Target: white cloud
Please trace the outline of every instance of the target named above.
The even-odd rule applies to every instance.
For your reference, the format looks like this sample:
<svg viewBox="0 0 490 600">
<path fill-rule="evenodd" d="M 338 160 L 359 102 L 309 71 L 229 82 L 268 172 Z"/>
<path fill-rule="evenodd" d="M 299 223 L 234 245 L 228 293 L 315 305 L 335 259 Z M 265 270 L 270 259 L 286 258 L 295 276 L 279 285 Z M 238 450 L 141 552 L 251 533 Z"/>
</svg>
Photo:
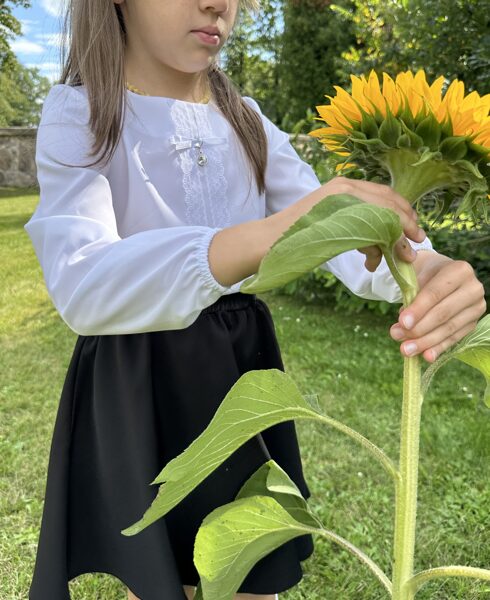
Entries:
<svg viewBox="0 0 490 600">
<path fill-rule="evenodd" d="M 11 43 L 11 48 L 15 53 L 28 54 L 41 54 L 45 52 L 45 48 L 41 45 L 35 42 L 33 42 L 24 38 L 19 39 L 15 40 Z"/>
<path fill-rule="evenodd" d="M 21 25 L 22 33 L 24 36 L 29 34 L 30 33 L 35 29 L 38 24 L 38 22 L 34 20 L 28 19 L 21 19 L 20 21 Z"/>
<path fill-rule="evenodd" d="M 30 63 L 25 65 L 29 68 L 38 68 L 43 76 L 47 77 L 52 83 L 59 79 L 61 72 L 60 68 L 60 64 L 55 62 L 44 62 L 42 63 Z"/>
<path fill-rule="evenodd" d="M 36 40 L 43 43 L 49 47 L 59 48 L 62 43 L 62 33 L 44 33 L 42 34 L 36 34 L 35 37 Z M 68 46 L 68 39 L 66 44 Z"/>
<path fill-rule="evenodd" d="M 64 3 L 64 0 L 41 0 L 41 5 L 46 12 L 50 15 L 55 17 L 59 17 L 61 15 Z"/>
</svg>

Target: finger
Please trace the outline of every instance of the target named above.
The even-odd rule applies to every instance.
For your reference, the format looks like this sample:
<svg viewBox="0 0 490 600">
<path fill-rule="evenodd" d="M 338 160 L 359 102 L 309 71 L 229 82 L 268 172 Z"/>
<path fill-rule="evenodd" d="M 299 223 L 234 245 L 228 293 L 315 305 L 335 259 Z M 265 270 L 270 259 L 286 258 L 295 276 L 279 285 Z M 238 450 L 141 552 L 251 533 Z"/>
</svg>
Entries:
<svg viewBox="0 0 490 600">
<path fill-rule="evenodd" d="M 448 321 L 430 331 L 428 334 L 418 338 L 411 336 L 402 343 L 400 347 L 401 353 L 405 356 L 413 356 L 427 352 L 426 358 L 430 357 L 433 361 L 441 352 L 442 345 L 446 349 L 461 339 L 467 333 L 461 334 L 462 331 L 466 331 L 469 326 L 471 331 L 476 324 L 481 313 L 478 307 L 472 306 L 463 311 Z"/>
<path fill-rule="evenodd" d="M 402 236 L 395 244 L 395 250 L 398 257 L 402 260 L 406 262 L 412 262 L 417 258 L 417 254 L 405 236 Z"/>
<path fill-rule="evenodd" d="M 405 236 L 415 242 L 423 242 L 426 238 L 426 232 L 418 225 L 416 215 L 408 202 L 404 198 L 392 191 L 392 193 L 388 196 L 381 197 L 380 205 L 396 212 L 400 219 L 401 225 Z M 374 204 L 374 197 L 372 197 L 372 201 Z"/>
<path fill-rule="evenodd" d="M 414 241 L 422 242 L 426 237 L 424 230 L 418 226 L 417 222 L 418 218 L 418 214 L 412 207 L 409 201 L 397 192 L 387 185 L 368 181 L 357 182 L 360 188 L 356 194 L 364 200 L 375 204 L 382 205 L 395 211 L 400 217 L 405 234 Z"/>
<path fill-rule="evenodd" d="M 391 209 L 398 214 L 405 234 L 408 238 L 416 242 L 422 242 L 426 237 L 424 230 L 417 225 L 417 214 L 408 201 L 390 187 L 386 185 L 367 181 L 351 180 L 347 178 L 342 178 L 343 185 L 346 185 L 346 193 L 349 193 L 368 203 Z"/>
<path fill-rule="evenodd" d="M 476 281 L 472 267 L 467 263 L 463 261 L 455 261 L 444 267 L 431 278 L 418 293 L 413 302 L 405 309 L 401 312 L 399 321 L 401 326 L 407 329 L 411 329 L 440 302 L 464 284 L 470 277 Z M 478 297 L 473 299 L 478 302 Z"/>
<path fill-rule="evenodd" d="M 424 351 L 423 354 L 424 359 L 429 362 L 433 362 L 444 352 L 449 349 L 455 344 L 465 337 L 469 333 L 474 330 L 477 322 L 473 322 L 475 323 L 470 323 L 455 334 L 447 338 L 440 343 Z"/>
<path fill-rule="evenodd" d="M 477 282 L 475 286 L 470 284 L 464 288 L 460 287 L 439 302 L 430 310 L 411 328 L 403 328 L 404 318 L 399 320 L 404 332 L 408 337 L 415 338 L 419 338 L 428 334 L 432 331 L 441 326 L 448 323 L 458 315 L 461 315 L 465 310 L 469 308 L 473 310 L 477 318 L 484 312 L 486 304 L 483 299 L 478 296 L 479 286 Z"/>
<path fill-rule="evenodd" d="M 382 253 L 381 249 L 377 246 L 371 246 L 358 249 L 360 253 L 366 254 L 365 267 L 369 272 L 374 272 L 379 265 L 381 261 L 382 257 Z"/>
</svg>

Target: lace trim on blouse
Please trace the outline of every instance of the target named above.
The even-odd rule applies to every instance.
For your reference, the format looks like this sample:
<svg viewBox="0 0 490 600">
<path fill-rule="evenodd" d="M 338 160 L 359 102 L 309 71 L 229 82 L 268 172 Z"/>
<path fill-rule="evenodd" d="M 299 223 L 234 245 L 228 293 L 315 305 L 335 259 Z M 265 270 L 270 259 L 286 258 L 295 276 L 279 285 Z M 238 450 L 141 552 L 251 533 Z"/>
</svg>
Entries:
<svg viewBox="0 0 490 600">
<path fill-rule="evenodd" d="M 212 227 L 226 227 L 231 226 L 231 217 L 227 197 L 227 183 L 222 155 L 224 149 L 223 144 L 227 144 L 227 138 L 217 138 L 213 135 L 213 131 L 209 117 L 209 107 L 205 104 L 180 103 L 176 101 L 171 108 L 171 117 L 175 125 L 176 134 L 170 140 L 174 147 L 173 151 L 178 153 L 178 158 L 183 174 L 183 184 L 186 206 L 185 219 L 188 224 Z M 202 151 L 207 158 L 207 162 L 204 166 L 200 166 L 197 161 L 199 150 L 191 142 L 199 139 L 203 140 Z"/>
</svg>

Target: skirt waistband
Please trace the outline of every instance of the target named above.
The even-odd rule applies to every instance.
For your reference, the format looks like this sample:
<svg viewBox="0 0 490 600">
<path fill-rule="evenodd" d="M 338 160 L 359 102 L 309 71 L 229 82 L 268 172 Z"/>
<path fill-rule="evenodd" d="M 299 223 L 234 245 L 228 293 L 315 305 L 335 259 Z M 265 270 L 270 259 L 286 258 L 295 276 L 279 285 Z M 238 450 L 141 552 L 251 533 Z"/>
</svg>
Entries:
<svg viewBox="0 0 490 600">
<path fill-rule="evenodd" d="M 245 308 L 249 306 L 255 306 L 257 299 L 256 294 L 247 294 L 240 292 L 229 294 L 224 294 L 218 298 L 215 302 L 202 310 L 200 314 L 204 314 L 214 312 L 221 310 L 233 310 Z"/>
</svg>

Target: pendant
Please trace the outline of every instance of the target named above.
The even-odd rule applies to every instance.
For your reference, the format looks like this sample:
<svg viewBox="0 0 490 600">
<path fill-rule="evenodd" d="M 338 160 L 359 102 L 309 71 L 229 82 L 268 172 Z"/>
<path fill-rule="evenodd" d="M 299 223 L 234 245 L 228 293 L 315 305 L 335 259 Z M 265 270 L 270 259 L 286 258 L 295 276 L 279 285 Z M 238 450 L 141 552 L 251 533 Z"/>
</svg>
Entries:
<svg viewBox="0 0 490 600">
<path fill-rule="evenodd" d="M 195 147 L 199 149 L 199 153 L 197 159 L 197 164 L 202 167 L 206 165 L 208 161 L 207 157 L 206 156 L 203 152 L 201 148 L 203 143 L 203 140 L 199 140 L 195 143 Z"/>
</svg>

